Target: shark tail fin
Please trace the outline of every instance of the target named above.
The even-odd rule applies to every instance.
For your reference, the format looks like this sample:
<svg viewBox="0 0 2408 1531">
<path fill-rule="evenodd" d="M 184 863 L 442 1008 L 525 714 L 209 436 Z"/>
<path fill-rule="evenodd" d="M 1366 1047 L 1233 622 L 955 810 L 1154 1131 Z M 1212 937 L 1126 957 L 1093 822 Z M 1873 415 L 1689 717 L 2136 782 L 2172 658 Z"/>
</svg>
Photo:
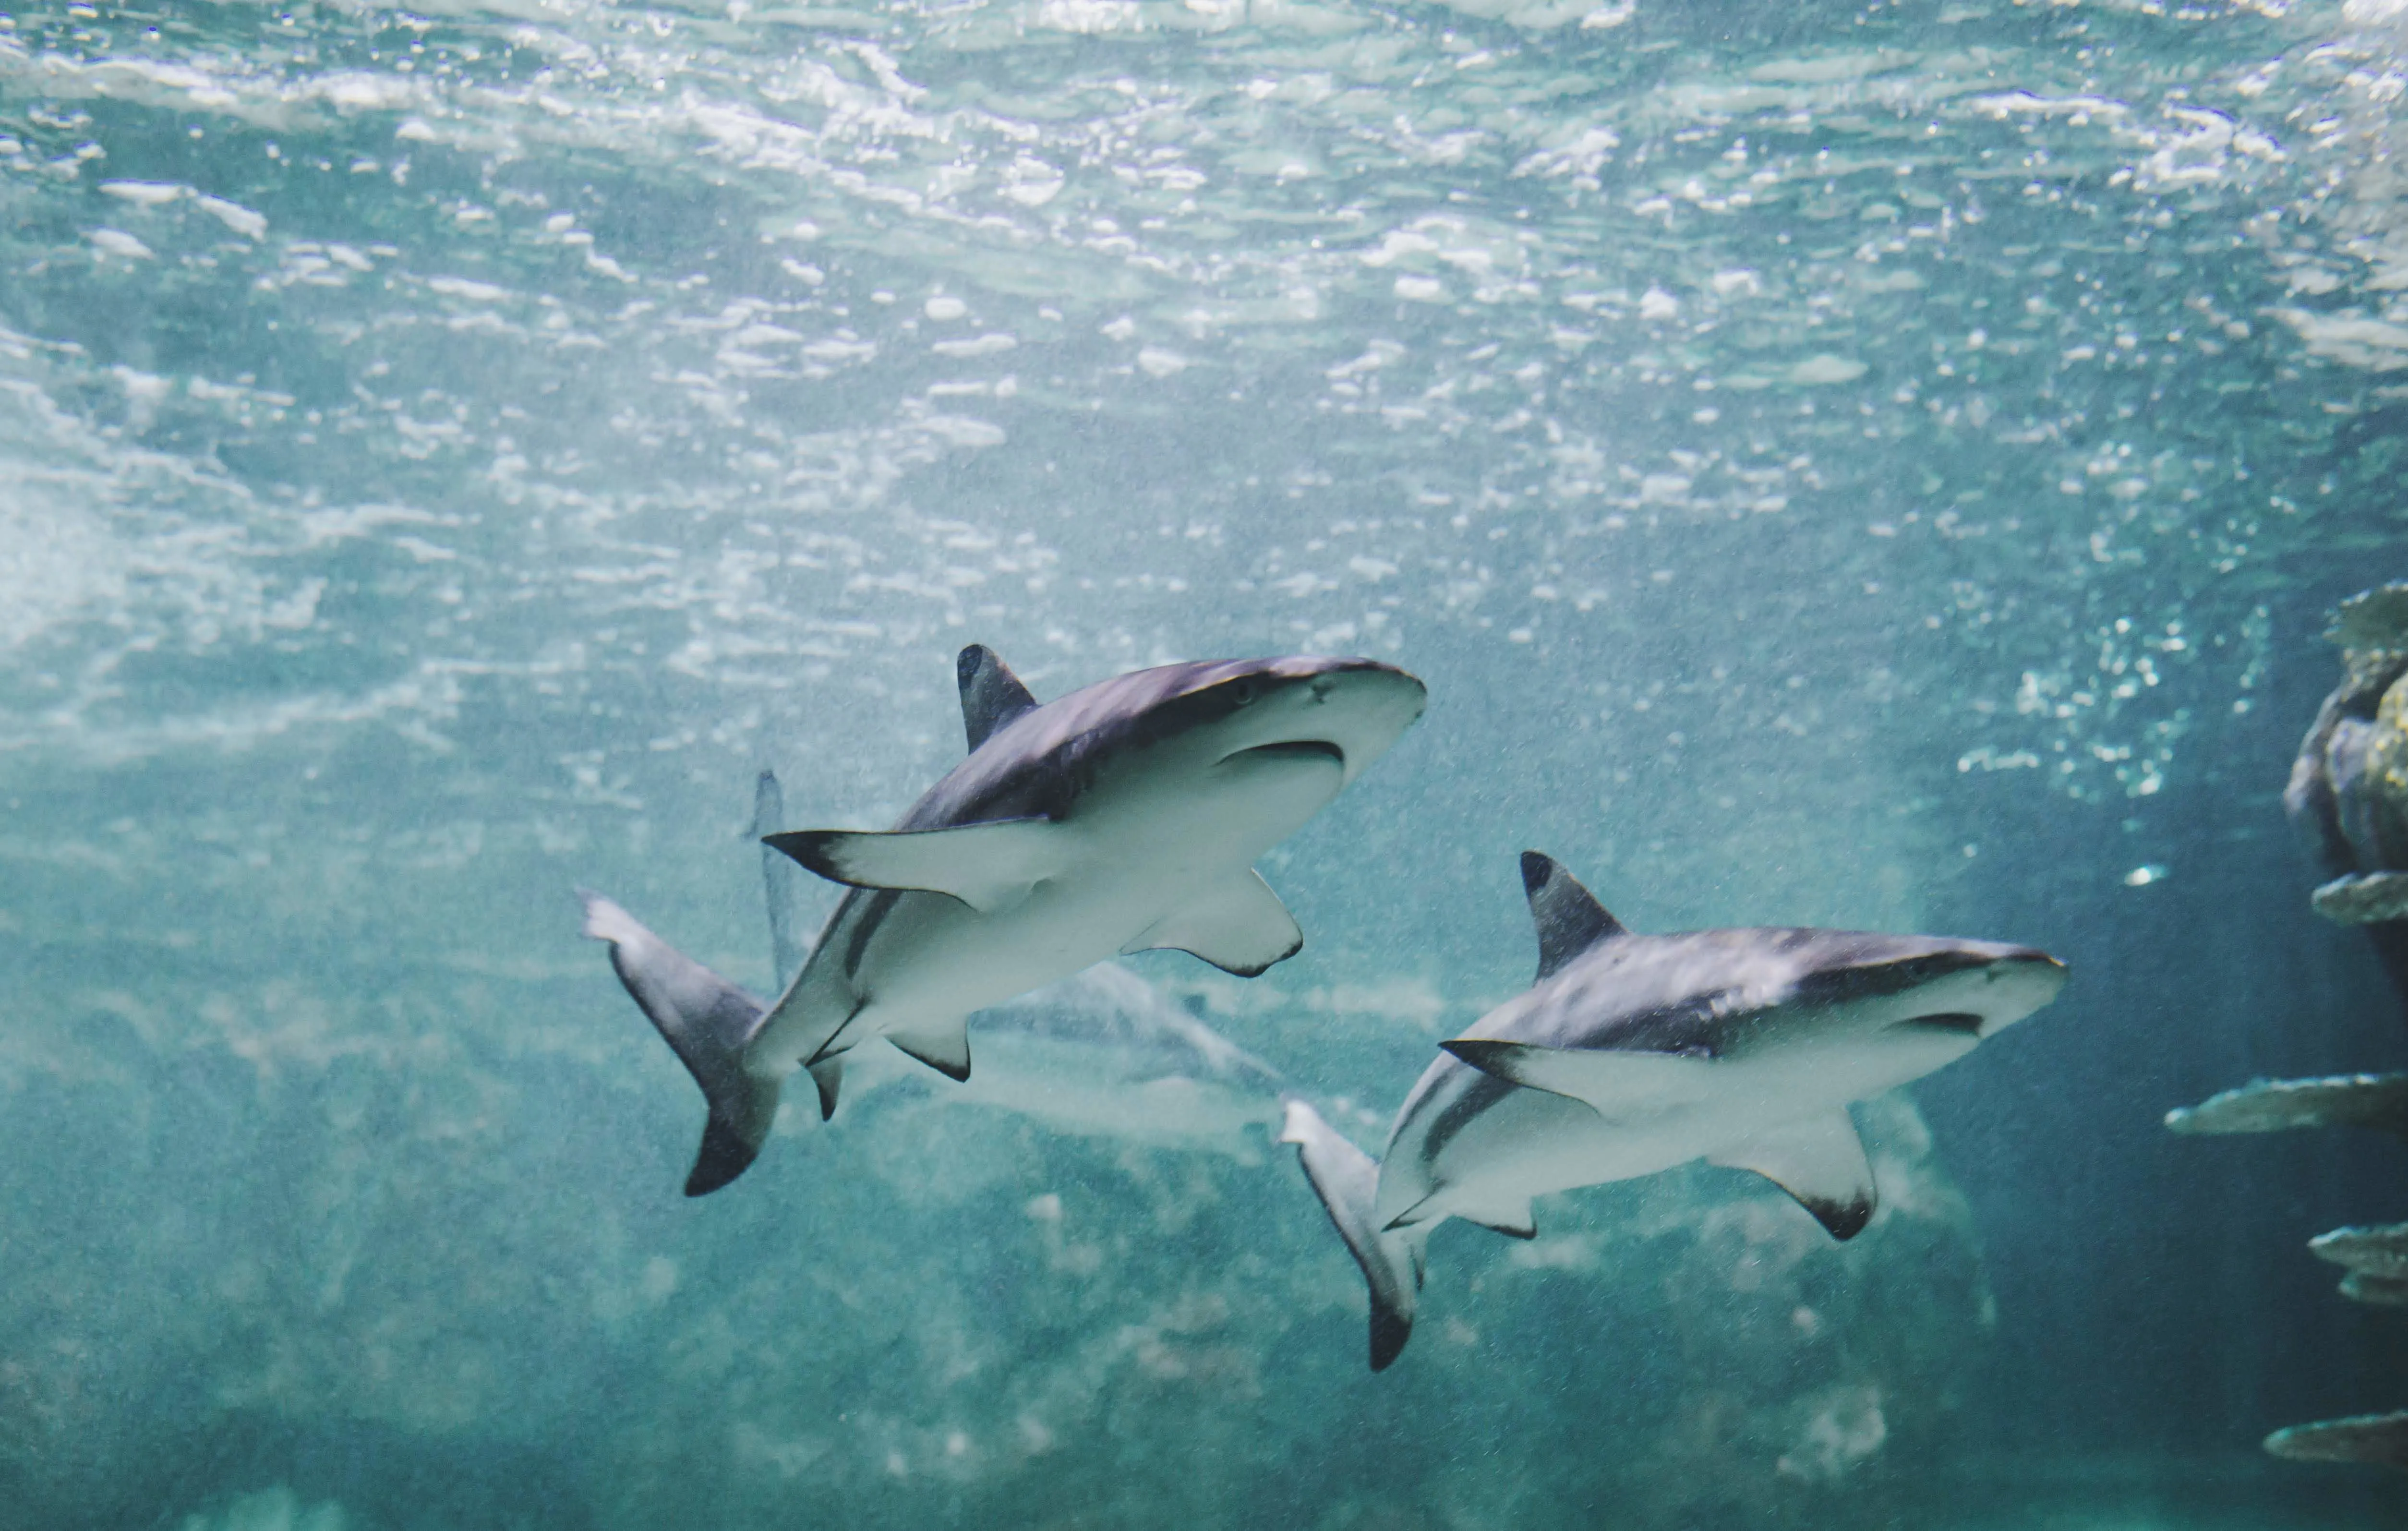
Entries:
<svg viewBox="0 0 2408 1531">
<path fill-rule="evenodd" d="M 585 909 L 582 935 L 609 943 L 612 965 L 624 985 L 703 1090 L 710 1111 L 696 1160 L 684 1188 L 688 1196 L 701 1196 L 728 1184 L 749 1167 L 768 1135 L 778 1106 L 779 1081 L 753 1075 L 744 1066 L 741 1050 L 763 1018 L 763 1008 L 742 990 L 666 943 L 612 901 L 590 891 L 579 890 Z"/>
<path fill-rule="evenodd" d="M 1369 1365 L 1376 1373 L 1395 1361 L 1411 1336 L 1422 1270 L 1419 1244 L 1426 1234 L 1412 1231 L 1382 1232 L 1373 1214 L 1379 1163 L 1332 1128 L 1309 1103 L 1290 1095 L 1283 1100 L 1284 1116 L 1278 1140 L 1297 1145 L 1305 1175 L 1365 1277 L 1369 1291 Z"/>
</svg>

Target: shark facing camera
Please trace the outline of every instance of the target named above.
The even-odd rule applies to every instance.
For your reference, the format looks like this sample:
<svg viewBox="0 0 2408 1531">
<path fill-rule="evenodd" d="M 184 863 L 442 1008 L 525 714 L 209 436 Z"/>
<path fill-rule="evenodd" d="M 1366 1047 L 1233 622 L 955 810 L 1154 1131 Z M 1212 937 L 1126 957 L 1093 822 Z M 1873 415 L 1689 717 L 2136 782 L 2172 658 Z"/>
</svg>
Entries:
<svg viewBox="0 0 2408 1531">
<path fill-rule="evenodd" d="M 1655 937 L 1631 933 L 1552 858 L 1531 851 L 1521 864 L 1541 954 L 1534 984 L 1446 1043 L 1409 1094 L 1377 1161 L 1337 1132 L 1308 1101 L 1288 1099 L 1282 1132 L 1366 1279 L 1371 1296 L 1369 1359 L 1375 1372 L 1393 1364 L 1411 1336 L 1430 1233 L 1454 1217 L 1522 1239 L 1535 1238 L 1534 1196 L 1656 1174 L 1697 1159 L 1757 1173 L 1788 1194 L 1837 1240 L 1861 1233 L 1879 1205 L 1870 1162 L 1848 1109 L 1949 1064 L 2055 998 L 2067 976 L 2060 962 L 2030 947 L 1800 928 L 1723 929 Z"/>
</svg>

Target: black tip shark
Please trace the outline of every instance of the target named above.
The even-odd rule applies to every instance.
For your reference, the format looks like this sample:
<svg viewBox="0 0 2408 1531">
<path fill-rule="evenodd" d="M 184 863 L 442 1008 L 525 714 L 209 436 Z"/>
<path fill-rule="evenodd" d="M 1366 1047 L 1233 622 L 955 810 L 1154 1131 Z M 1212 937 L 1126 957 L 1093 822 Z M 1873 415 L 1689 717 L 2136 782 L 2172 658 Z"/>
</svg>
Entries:
<svg viewBox="0 0 2408 1531">
<path fill-rule="evenodd" d="M 1301 949 L 1300 930 L 1252 864 L 1328 802 L 1422 714 L 1426 690 L 1414 676 L 1369 659 L 1295 657 L 1182 664 L 1124 674 L 1040 707 L 994 652 L 975 645 L 962 651 L 956 670 L 970 754 L 884 833 L 822 830 L 767 835 L 766 842 L 812 871 L 851 887 L 809 957 L 770 1007 L 670 949 L 609 900 L 586 894 L 586 935 L 609 941 L 620 978 L 703 1088 L 710 1116 L 686 1194 L 699 1196 L 730 1182 L 751 1164 L 769 1132 L 783 1079 L 799 1065 L 812 1073 L 824 1119 L 835 1110 L 845 1054 L 878 1037 L 959 1081 L 970 1074 L 967 1016 L 1119 953 L 1182 949 L 1236 975 L 1253 977 Z"/>
<path fill-rule="evenodd" d="M 1837 1239 L 1852 1238 L 1872 1218 L 1877 1195 L 1865 1152 L 1846 1108 L 1937 1069 L 2056 997 L 2066 977 L 2062 965 L 2038 950 L 1997 943 L 1796 928 L 1722 929 L 1660 937 L 1631 934 L 1550 857 L 1526 851 L 1522 869 L 1541 946 L 1535 984 L 1447 1043 L 1400 1109 L 1381 1161 L 1361 1152 L 1301 1101 L 1289 1100 L 1283 1132 L 1371 1286 L 1370 1366 L 1384 1369 L 1409 1338 L 1429 1232 L 1451 1217 L 1522 1238 L 1534 1237 L 1533 1196 L 1658 1172 L 1698 1158 L 1761 1174 L 1793 1196 Z"/>
</svg>

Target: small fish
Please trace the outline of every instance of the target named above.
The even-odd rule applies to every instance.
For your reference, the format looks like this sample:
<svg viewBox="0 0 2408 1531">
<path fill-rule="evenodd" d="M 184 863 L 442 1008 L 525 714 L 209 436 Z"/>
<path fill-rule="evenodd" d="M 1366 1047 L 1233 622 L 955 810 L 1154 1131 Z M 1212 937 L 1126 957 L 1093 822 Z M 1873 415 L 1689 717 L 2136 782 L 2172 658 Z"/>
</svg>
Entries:
<svg viewBox="0 0 2408 1531">
<path fill-rule="evenodd" d="M 766 841 L 811 871 L 852 887 L 782 994 L 768 1008 L 668 947 L 608 899 L 587 893 L 585 934 L 609 942 L 620 978 L 703 1088 L 710 1113 L 687 1195 L 708 1195 L 749 1167 L 770 1130 L 782 1080 L 798 1065 L 812 1072 L 824 1118 L 835 1110 L 846 1054 L 878 1037 L 958 1081 L 970 1077 L 968 1015 L 1122 952 L 1182 949 L 1238 976 L 1255 976 L 1301 948 L 1300 930 L 1252 864 L 1329 801 L 1422 714 L 1426 690 L 1414 676 L 1369 659 L 1295 657 L 1183 664 L 1131 672 L 1041 706 L 993 651 L 972 645 L 956 665 L 970 756 L 919 800 L 889 833 L 820 830 L 768 835 Z"/>
<path fill-rule="evenodd" d="M 2375 1306 L 2408 1307 L 2408 1223 L 2386 1225 L 2344 1227 L 2310 1239 L 2309 1250 L 2319 1257 L 2344 1267 L 2345 1273 L 2339 1289 L 2345 1297 Z"/>
<path fill-rule="evenodd" d="M 2262 1079 L 2219 1094 L 2196 1106 L 2173 1109 L 2165 1115 L 2164 1125 L 2173 1132 L 2193 1135 L 2253 1133 L 2339 1125 L 2368 1127 L 2408 1136 L 2408 1072 L 2278 1080 Z"/>
<path fill-rule="evenodd" d="M 2388 1414 L 2356 1416 L 2299 1425 L 2272 1432 L 2263 1442 L 2263 1449 L 2271 1454 L 2287 1460 L 2364 1464 L 2408 1470 L 2408 1409 Z"/>
<path fill-rule="evenodd" d="M 1281 1139 L 1297 1145 L 1306 1173 L 1371 1288 L 1370 1362 L 1375 1372 L 1392 1363 L 1410 1336 L 1429 1232 L 1453 1216 L 1521 1238 L 1534 1238 L 1533 1196 L 1656 1173 L 1700 1157 L 1763 1175 L 1799 1202 L 1837 1239 L 1850 1238 L 1870 1221 L 1878 1199 L 1866 1152 L 1846 1108 L 1935 1070 L 2055 998 L 2066 977 L 2061 963 L 2036 949 L 1985 942 L 1794 928 L 1722 929 L 1659 937 L 1631 934 L 1549 856 L 1526 851 L 1521 865 L 1541 952 L 1535 984 L 1447 1043 L 1401 1107 L 1381 1161 L 1361 1152 L 1300 1099 L 1287 1101 Z"/>
</svg>

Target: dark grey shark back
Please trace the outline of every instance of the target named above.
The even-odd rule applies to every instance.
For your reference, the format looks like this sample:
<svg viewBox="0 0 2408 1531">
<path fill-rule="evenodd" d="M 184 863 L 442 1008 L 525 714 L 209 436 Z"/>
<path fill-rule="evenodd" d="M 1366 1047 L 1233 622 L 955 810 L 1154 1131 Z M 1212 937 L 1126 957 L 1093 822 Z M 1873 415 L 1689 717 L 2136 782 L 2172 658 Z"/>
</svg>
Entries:
<svg viewBox="0 0 2408 1531">
<path fill-rule="evenodd" d="M 1664 936 L 1633 936 L 1552 857 L 1526 851 L 1521 866 L 1541 951 L 1535 987 L 1554 984 L 1562 994 L 1545 1009 L 1558 1023 L 1539 1032 L 1577 1030 L 1579 1037 L 1533 1035 L 1525 1041 L 1577 1041 L 1585 1047 L 1718 1055 L 1756 1012 L 1782 1005 L 1828 1006 L 1905 992 L 1928 981 L 2027 950 L 1988 943 L 1800 927 L 1738 927 Z"/>
<path fill-rule="evenodd" d="M 1582 1046 L 1720 1055 L 1765 1013 L 1776 1007 L 1823 1008 L 1908 991 L 1950 973 L 1976 967 L 2023 949 L 1977 942 L 1796 927 L 1738 927 L 1664 936 L 1639 936 L 1593 950 L 1555 975 L 1561 997 L 1547 1008 L 1577 1022 Z"/>
<path fill-rule="evenodd" d="M 898 831 L 932 829 L 1010 819 L 1063 817 L 1092 780 L 1098 764 L 1120 753 L 1227 718 L 1256 699 L 1256 685 L 1350 671 L 1394 671 L 1374 660 L 1289 657 L 1199 662 L 1161 666 L 1114 677 L 1020 713 L 987 735 L 965 761 L 920 797 L 894 826 Z M 972 651 L 965 651 L 962 663 L 967 676 Z M 967 715 L 970 681 L 964 680 Z"/>
</svg>

